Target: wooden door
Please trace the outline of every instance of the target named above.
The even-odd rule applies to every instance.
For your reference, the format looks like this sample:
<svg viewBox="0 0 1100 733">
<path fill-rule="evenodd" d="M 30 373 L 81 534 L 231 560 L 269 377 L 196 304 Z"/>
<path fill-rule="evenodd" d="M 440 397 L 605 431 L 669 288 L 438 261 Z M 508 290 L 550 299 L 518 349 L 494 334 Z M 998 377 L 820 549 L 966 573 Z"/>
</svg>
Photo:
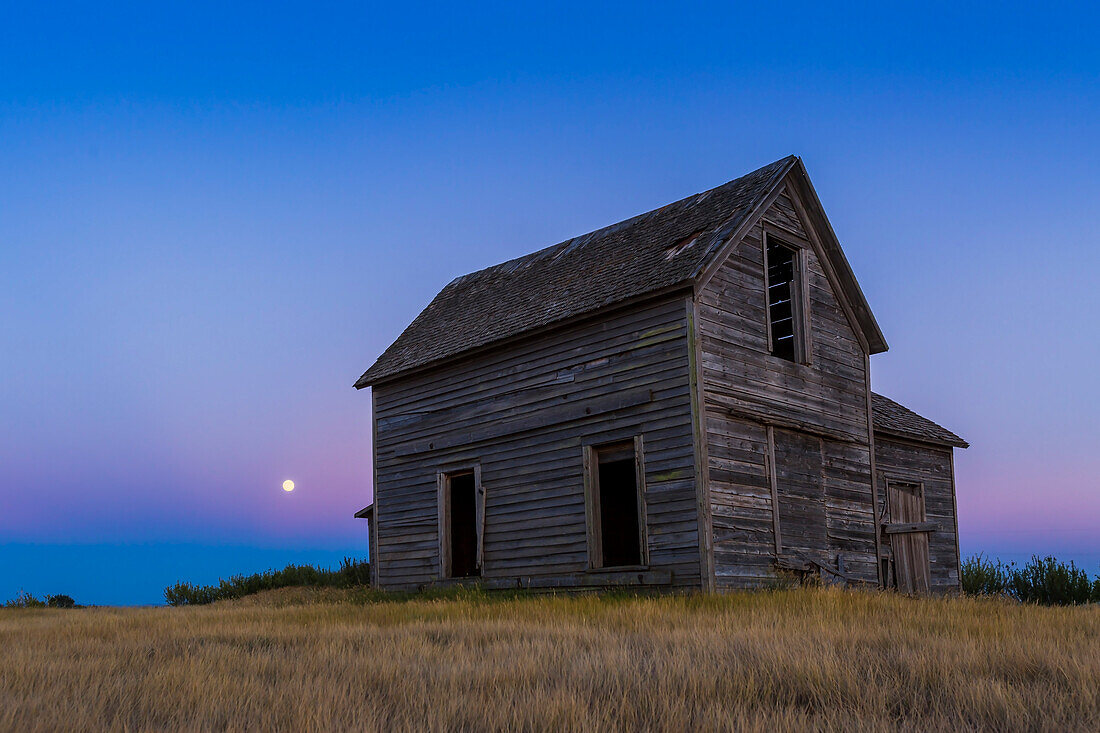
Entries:
<svg viewBox="0 0 1100 733">
<path fill-rule="evenodd" d="M 927 532 L 922 530 L 910 531 L 900 531 L 890 534 L 898 590 L 905 593 L 928 593 L 930 589 L 930 562 Z M 915 483 L 887 481 L 888 507 L 892 525 L 916 524 L 925 523 L 925 514 L 922 484 Z"/>
</svg>

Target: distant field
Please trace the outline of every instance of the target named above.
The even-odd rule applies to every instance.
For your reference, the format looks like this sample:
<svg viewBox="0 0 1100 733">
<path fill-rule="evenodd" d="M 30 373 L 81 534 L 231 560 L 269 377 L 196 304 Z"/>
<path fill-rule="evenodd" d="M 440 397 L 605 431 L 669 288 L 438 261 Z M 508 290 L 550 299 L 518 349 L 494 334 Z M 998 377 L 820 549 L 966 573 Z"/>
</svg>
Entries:
<svg viewBox="0 0 1100 733">
<path fill-rule="evenodd" d="M 493 597 L 472 593 L 444 598 L 378 602 L 364 591 L 289 589 L 205 607 L 71 610 L 0 610 L 0 730 L 112 729 L 315 729 L 444 730 L 470 729 L 633 730 L 820 728 L 994 728 L 1000 730 L 1096 730 L 1100 725 L 1100 607 L 1039 608 L 992 600 L 912 600 L 888 594 L 815 589 L 708 597 Z"/>
</svg>

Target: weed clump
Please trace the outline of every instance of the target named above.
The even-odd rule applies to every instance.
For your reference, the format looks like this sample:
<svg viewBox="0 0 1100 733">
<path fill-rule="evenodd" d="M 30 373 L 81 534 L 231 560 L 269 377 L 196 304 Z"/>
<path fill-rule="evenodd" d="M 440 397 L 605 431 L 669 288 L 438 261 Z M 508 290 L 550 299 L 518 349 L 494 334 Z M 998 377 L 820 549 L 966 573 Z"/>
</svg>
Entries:
<svg viewBox="0 0 1100 733">
<path fill-rule="evenodd" d="M 9 600 L 4 603 L 4 608 L 15 609 L 44 608 L 48 605 L 45 600 L 39 599 L 25 591 L 20 591 L 15 598 Z"/>
<path fill-rule="evenodd" d="M 1086 571 L 1076 566 L 1074 562 L 1062 562 L 1051 556 L 1044 557 L 1034 556 L 1021 568 L 1014 563 L 1004 563 L 986 558 L 979 554 L 966 559 L 962 564 L 961 571 L 962 588 L 965 593 L 973 595 L 999 595 L 1013 598 L 1022 602 L 1044 605 L 1077 605 L 1100 601 L 1100 576 L 1091 581 Z"/>
<path fill-rule="evenodd" d="M 236 575 L 219 581 L 217 585 L 202 586 L 185 582 L 179 582 L 166 588 L 164 592 L 166 603 L 172 606 L 208 604 L 220 600 L 235 599 L 267 590 L 298 586 L 348 588 L 369 585 L 370 567 L 369 562 L 344 557 L 339 569 L 333 570 L 304 565 L 289 565 L 281 570 L 270 570 L 250 575 Z"/>
<path fill-rule="evenodd" d="M 64 594 L 45 596 L 40 599 L 25 591 L 21 591 L 16 597 L 5 602 L 2 607 L 11 609 L 56 608 L 62 608 L 71 609 L 84 607 L 77 604 L 72 597 Z"/>
</svg>

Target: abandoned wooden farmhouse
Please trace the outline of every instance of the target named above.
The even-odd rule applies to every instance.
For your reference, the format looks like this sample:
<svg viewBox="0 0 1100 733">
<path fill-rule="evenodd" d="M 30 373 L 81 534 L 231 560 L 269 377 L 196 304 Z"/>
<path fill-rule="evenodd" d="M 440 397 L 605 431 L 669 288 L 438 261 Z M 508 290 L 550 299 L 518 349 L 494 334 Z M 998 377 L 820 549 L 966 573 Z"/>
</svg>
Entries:
<svg viewBox="0 0 1100 733">
<path fill-rule="evenodd" d="M 356 515 L 369 519 L 371 568 L 377 586 L 395 590 L 474 581 L 490 588 L 582 588 L 624 586 L 714 590 L 757 586 L 808 572 L 839 582 L 897 587 L 910 593 L 956 590 L 960 578 L 952 449 L 968 446 L 959 436 L 870 390 L 869 357 L 888 347 L 799 158 L 792 155 L 719 187 L 631 219 L 457 279 L 447 285 L 354 385 L 372 389 L 374 503 Z"/>
</svg>

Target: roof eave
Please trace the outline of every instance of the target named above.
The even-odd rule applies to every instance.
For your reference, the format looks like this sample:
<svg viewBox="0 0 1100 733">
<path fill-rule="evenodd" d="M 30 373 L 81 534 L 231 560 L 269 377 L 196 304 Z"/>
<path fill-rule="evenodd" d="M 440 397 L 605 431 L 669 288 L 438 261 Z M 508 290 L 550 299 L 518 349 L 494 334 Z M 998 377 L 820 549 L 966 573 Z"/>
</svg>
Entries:
<svg viewBox="0 0 1100 733">
<path fill-rule="evenodd" d="M 526 331 L 493 341 L 426 363 L 388 373 L 372 374 L 378 360 L 356 382 L 353 387 L 357 390 L 381 384 L 440 367 L 446 364 L 503 347 L 509 344 L 605 315 L 620 309 L 627 308 L 667 297 L 682 291 L 691 292 L 694 284 L 693 279 L 685 279 L 679 283 L 633 297 L 609 303 L 599 308 L 546 324 L 538 328 Z"/>
<path fill-rule="evenodd" d="M 896 438 L 908 441 L 948 448 L 960 448 L 965 449 L 970 447 L 969 443 L 956 435 L 954 440 L 950 439 L 936 439 L 908 432 L 875 427 L 874 432 L 889 438 Z"/>
</svg>

